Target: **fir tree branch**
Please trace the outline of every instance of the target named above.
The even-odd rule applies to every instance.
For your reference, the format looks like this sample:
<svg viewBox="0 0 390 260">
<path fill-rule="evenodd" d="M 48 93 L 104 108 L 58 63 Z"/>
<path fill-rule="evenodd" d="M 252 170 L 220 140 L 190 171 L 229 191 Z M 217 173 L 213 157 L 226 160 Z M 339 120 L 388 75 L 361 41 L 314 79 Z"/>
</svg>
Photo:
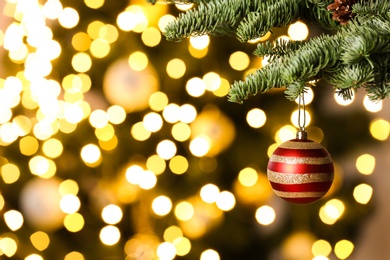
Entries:
<svg viewBox="0 0 390 260">
<path fill-rule="evenodd" d="M 212 0 L 208 3 L 200 3 L 197 9 L 193 9 L 189 10 L 185 13 L 180 14 L 177 19 L 166 26 L 164 34 L 168 40 L 175 41 L 180 41 L 187 37 L 194 36 L 206 35 L 218 36 L 230 34 L 234 32 L 238 24 L 241 20 L 243 16 L 247 6 L 250 6 L 252 1 L 248 0 L 236 1 L 238 0 Z"/>
<path fill-rule="evenodd" d="M 388 13 L 390 9 L 390 3 L 389 1 L 377 0 L 371 0 L 367 1 L 363 1 L 356 3 L 353 7 L 353 13 L 355 13 L 359 15 L 359 16 L 363 16 L 370 15 L 368 16 L 377 15 L 382 15 Z"/>
<path fill-rule="evenodd" d="M 253 96 L 259 93 L 264 93 L 268 91 L 273 88 L 281 88 L 286 84 L 280 75 L 280 67 L 276 63 L 272 63 L 262 68 L 257 70 L 252 74 L 248 75 L 244 81 L 237 81 L 232 84 L 230 91 L 228 95 L 228 100 L 232 102 L 242 103 L 251 96 Z"/>
<path fill-rule="evenodd" d="M 295 51 L 299 49 L 304 43 L 303 41 L 296 41 L 281 39 L 278 40 L 273 42 L 269 42 L 259 43 L 253 54 L 260 57 L 269 56 L 269 62 L 272 62 L 277 59 L 281 58 L 287 54 Z"/>
<path fill-rule="evenodd" d="M 302 0 L 280 0 L 279 1 L 273 2 L 273 4 L 264 3 L 259 5 L 256 11 L 250 13 L 242 20 L 237 29 L 237 38 L 242 42 L 244 42 L 258 38 L 265 35 L 271 28 L 276 27 L 284 27 L 291 23 L 299 18 Z M 272 16 L 268 15 L 272 12 Z"/>
<path fill-rule="evenodd" d="M 281 74 L 285 81 L 291 83 L 298 81 L 309 81 L 313 79 L 318 75 L 320 71 L 326 68 L 330 69 L 336 65 L 340 55 L 340 50 L 334 47 L 337 46 L 339 38 L 337 35 L 331 36 L 327 35 L 323 35 L 311 39 L 311 41 L 305 43 L 304 45 L 283 61 L 283 68 Z"/>
<path fill-rule="evenodd" d="M 332 13 L 327 10 L 327 6 L 334 1 L 330 0 L 306 0 L 306 4 L 307 8 L 302 11 L 303 15 L 302 13 L 301 19 L 308 22 L 318 25 L 328 30 L 337 30 L 340 25 L 339 23 L 332 19 Z"/>
<path fill-rule="evenodd" d="M 347 64 L 351 64 L 356 63 L 363 59 L 366 59 L 373 66 L 370 56 L 374 54 L 382 53 L 383 54 L 390 52 L 390 30 L 386 30 L 390 28 L 390 22 L 382 20 L 378 18 L 367 21 L 360 22 L 359 23 L 360 19 L 350 23 L 350 24 L 343 32 L 345 36 L 342 42 L 342 49 L 344 50 L 341 57 L 342 61 Z"/>
<path fill-rule="evenodd" d="M 331 73 L 324 73 L 323 78 L 328 82 L 336 87 L 341 89 L 350 88 L 354 88 L 356 89 L 362 87 L 371 82 L 375 82 L 375 73 L 373 67 L 367 62 L 364 62 L 356 64 L 350 65 L 345 65 L 340 67 L 336 70 Z"/>
</svg>

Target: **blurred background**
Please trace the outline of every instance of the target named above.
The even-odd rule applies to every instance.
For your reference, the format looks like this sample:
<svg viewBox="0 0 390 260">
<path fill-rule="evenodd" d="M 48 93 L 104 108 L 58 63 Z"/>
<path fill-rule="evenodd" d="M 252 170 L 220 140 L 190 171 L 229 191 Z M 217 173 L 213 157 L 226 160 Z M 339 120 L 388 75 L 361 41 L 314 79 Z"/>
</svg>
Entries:
<svg viewBox="0 0 390 260">
<path fill-rule="evenodd" d="M 30 260 L 53 259 L 76 260 L 93 259 L 160 260 L 183 259 L 217 260 L 222 259 L 285 259 L 289 260 L 364 259 L 390 259 L 388 242 L 390 238 L 388 187 L 390 115 L 387 102 L 371 103 L 362 89 L 350 101 L 344 101 L 334 94 L 334 88 L 321 82 L 306 94 L 306 122 L 309 138 L 322 144 L 332 156 L 335 164 L 335 178 L 332 188 L 322 200 L 310 205 L 295 205 L 285 202 L 274 194 L 267 179 L 266 170 L 269 157 L 279 144 L 295 137 L 297 122 L 297 103 L 286 100 L 282 90 L 252 97 L 241 105 L 228 102 L 226 97 L 231 83 L 265 65 L 267 61 L 251 55 L 257 42 L 283 37 L 302 41 L 325 32 L 301 21 L 284 28 L 278 28 L 255 42 L 243 44 L 233 37 L 210 38 L 206 36 L 187 39 L 180 43 L 167 42 L 161 33 L 168 22 L 192 5 L 149 5 L 143 0 L 119 1 L 90 0 L 78 1 L 62 0 L 0 0 L 0 253 L 1 259 L 23 259 Z"/>
</svg>

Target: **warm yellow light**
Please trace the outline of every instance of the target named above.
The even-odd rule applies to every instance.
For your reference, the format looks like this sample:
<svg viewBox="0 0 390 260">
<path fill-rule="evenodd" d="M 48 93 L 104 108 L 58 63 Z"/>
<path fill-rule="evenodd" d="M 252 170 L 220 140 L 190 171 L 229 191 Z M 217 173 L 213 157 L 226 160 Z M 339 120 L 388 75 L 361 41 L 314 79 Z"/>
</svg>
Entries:
<svg viewBox="0 0 390 260">
<path fill-rule="evenodd" d="M 169 227 L 164 231 L 163 237 L 166 242 L 173 242 L 175 239 L 183 237 L 183 232 L 180 227 L 174 225 Z"/>
<path fill-rule="evenodd" d="M 132 165 L 126 169 L 126 173 L 125 174 L 126 178 L 129 183 L 134 184 L 136 185 L 140 183 L 140 179 L 142 174 L 144 173 L 144 169 L 141 166 L 137 165 Z"/>
<path fill-rule="evenodd" d="M 37 254 L 31 254 L 27 256 L 23 259 L 26 260 L 43 260 L 45 259 L 41 256 Z"/>
<path fill-rule="evenodd" d="M 79 32 L 75 34 L 74 34 L 72 38 L 72 45 L 75 50 L 82 52 L 86 51 L 90 48 L 91 42 L 91 40 L 88 34 L 84 32 Z"/>
<path fill-rule="evenodd" d="M 320 218 L 325 224 L 332 225 L 341 217 L 344 212 L 345 208 L 344 203 L 341 201 L 337 199 L 333 199 L 329 201 L 324 205 L 324 206 L 320 208 L 319 214 Z"/>
<path fill-rule="evenodd" d="M 126 118 L 127 115 L 125 110 L 123 107 L 116 105 L 112 105 L 114 106 L 110 106 L 107 110 L 108 121 L 113 124 L 118 125 L 124 122 Z"/>
<path fill-rule="evenodd" d="M 145 190 L 149 190 L 155 187 L 155 186 L 157 182 L 157 178 L 154 172 L 153 172 L 149 170 L 145 170 L 141 176 L 140 177 L 138 185 L 143 189 Z"/>
<path fill-rule="evenodd" d="M 337 242 L 335 246 L 334 251 L 336 255 L 339 259 L 346 259 L 350 256 L 353 251 L 354 247 L 353 243 L 347 240 L 342 240 L 338 242 Z"/>
<path fill-rule="evenodd" d="M 356 167 L 359 172 L 364 175 L 371 175 L 373 172 L 375 168 L 376 160 L 374 156 L 369 154 L 363 154 L 358 157 L 356 161 Z"/>
<path fill-rule="evenodd" d="M 200 59 L 206 56 L 208 52 L 209 48 L 207 47 L 203 49 L 199 50 L 200 49 L 195 49 L 191 44 L 188 46 L 188 50 L 192 57 L 199 59 Z"/>
<path fill-rule="evenodd" d="M 374 113 L 381 111 L 383 106 L 383 102 L 381 101 L 371 101 L 368 95 L 367 94 L 364 98 L 363 103 L 364 106 L 367 111 Z"/>
<path fill-rule="evenodd" d="M 41 176 L 48 172 L 49 168 L 49 160 L 46 158 L 42 156 L 38 155 L 39 156 L 32 157 L 29 162 L 29 167 L 32 174 L 36 175 Z"/>
<path fill-rule="evenodd" d="M 190 123 L 194 121 L 196 119 L 197 113 L 196 109 L 193 105 L 189 104 L 185 104 L 180 107 L 180 109 L 179 120 L 184 123 Z"/>
<path fill-rule="evenodd" d="M 187 221 L 191 219 L 194 216 L 195 210 L 192 204 L 186 201 L 181 201 L 183 202 L 178 203 L 175 208 L 175 214 L 176 218 L 182 221 Z"/>
<path fill-rule="evenodd" d="M 2 236 L 4 237 L 0 238 L 0 248 L 3 254 L 8 257 L 10 258 L 15 255 L 16 252 L 18 248 L 17 242 L 12 238 L 6 236 Z"/>
<path fill-rule="evenodd" d="M 267 205 L 264 205 L 257 209 L 256 212 L 255 216 L 258 223 L 262 225 L 269 225 L 273 223 L 276 217 L 276 216 L 275 212 L 273 208 Z"/>
<path fill-rule="evenodd" d="M 92 65 L 92 60 L 90 56 L 86 53 L 82 52 L 77 52 L 72 58 L 71 62 L 72 66 L 75 71 L 83 73 L 89 71 Z"/>
<path fill-rule="evenodd" d="M 290 125 L 285 125 L 278 130 L 275 135 L 275 141 L 279 144 L 295 138 L 296 134 L 296 128 Z"/>
<path fill-rule="evenodd" d="M 70 7 L 67 7 L 63 9 L 59 15 L 58 20 L 61 26 L 67 29 L 69 29 L 73 28 L 78 24 L 79 20 L 79 16 L 78 12 L 74 9 Z"/>
<path fill-rule="evenodd" d="M 86 5 L 87 6 L 92 9 L 97 9 L 103 6 L 105 2 L 105 0 L 84 0 L 84 1 Z"/>
<path fill-rule="evenodd" d="M 205 93 L 206 89 L 206 84 L 201 78 L 195 77 L 187 81 L 186 86 L 186 90 L 189 95 L 195 97 L 199 97 L 201 96 Z"/>
<path fill-rule="evenodd" d="M 37 48 L 36 53 L 40 56 L 48 60 L 53 60 L 59 57 L 61 53 L 61 46 L 57 41 L 53 40 L 49 40 L 43 43 Z"/>
<path fill-rule="evenodd" d="M 42 251 L 46 249 L 48 247 L 50 243 L 50 239 L 48 235 L 44 232 L 41 231 L 37 231 L 30 236 L 30 240 L 33 245 L 37 250 Z"/>
<path fill-rule="evenodd" d="M 309 30 L 306 24 L 302 22 L 298 21 L 294 23 L 289 25 L 288 30 L 288 34 L 291 39 L 295 41 L 301 41 L 305 40 L 308 36 L 309 32 Z"/>
<path fill-rule="evenodd" d="M 171 103 L 164 108 L 163 112 L 163 116 L 166 122 L 174 124 L 180 120 L 180 109 L 179 105 L 172 103 Z"/>
<path fill-rule="evenodd" d="M 236 203 L 236 200 L 233 194 L 234 193 L 232 193 L 228 191 L 223 191 L 219 193 L 216 200 L 216 204 L 218 208 L 224 211 L 229 211 L 233 209 Z"/>
<path fill-rule="evenodd" d="M 33 81 L 40 78 L 41 77 L 45 77 L 49 75 L 52 71 L 52 65 L 50 61 L 44 58 L 39 56 L 35 53 L 31 53 L 27 55 L 25 62 L 25 71 L 24 69 L 25 76 L 28 80 Z"/>
<path fill-rule="evenodd" d="M 146 129 L 143 122 L 139 122 L 135 124 L 134 124 L 131 129 L 131 134 L 134 139 L 140 141 L 144 141 L 148 139 L 151 135 L 151 132 Z"/>
<path fill-rule="evenodd" d="M 4 220 L 9 229 L 10 229 L 13 231 L 15 231 L 21 228 L 23 224 L 24 220 L 23 215 L 18 211 L 14 210 L 10 210 L 4 213 Z"/>
<path fill-rule="evenodd" d="M 76 251 L 73 251 L 69 253 L 65 256 L 64 260 L 85 260 L 84 256 L 80 253 Z"/>
<path fill-rule="evenodd" d="M 208 249 L 204 251 L 203 251 L 200 257 L 200 260 L 220 260 L 220 256 L 219 256 L 218 252 L 212 249 Z"/>
<path fill-rule="evenodd" d="M 201 157 L 205 156 L 209 151 L 211 147 L 211 143 L 208 137 L 206 136 L 197 136 L 199 137 L 195 137 L 190 143 L 190 147 L 189 147 L 191 152 L 194 156 Z"/>
<path fill-rule="evenodd" d="M 146 162 L 146 168 L 151 171 L 158 175 L 162 174 L 165 171 L 166 167 L 166 161 L 156 154 L 149 157 Z"/>
<path fill-rule="evenodd" d="M 17 63 L 21 62 L 27 57 L 28 53 L 28 48 L 26 44 L 21 44 L 19 48 L 20 49 L 10 50 L 9 52 L 9 56 L 11 60 L 16 62 Z"/>
<path fill-rule="evenodd" d="M 108 124 L 101 128 L 96 128 L 95 130 L 95 134 L 99 141 L 107 142 L 113 139 L 115 135 L 115 131 L 114 127 L 110 124 Z"/>
<path fill-rule="evenodd" d="M 311 116 L 309 112 L 307 110 L 303 111 L 303 109 L 300 109 L 300 113 L 298 109 L 292 112 L 290 119 L 293 125 L 297 128 L 299 128 L 299 124 L 301 126 L 309 126 L 311 121 Z M 301 113 L 301 115 L 298 114 Z"/>
<path fill-rule="evenodd" d="M 157 28 L 151 27 L 149 27 L 142 33 L 141 38 L 144 44 L 149 47 L 154 47 L 156 46 L 160 43 L 162 38 L 161 33 Z"/>
<path fill-rule="evenodd" d="M 110 224 L 113 225 L 117 224 L 122 220 L 123 214 L 122 210 L 119 206 L 112 204 L 108 204 L 110 205 L 105 206 L 102 211 L 101 216 L 103 220 L 106 224 Z"/>
<path fill-rule="evenodd" d="M 109 44 L 113 43 L 118 40 L 119 34 L 117 27 L 113 25 L 109 24 L 106 24 L 101 27 L 100 27 L 98 35 L 99 35 L 99 38 L 101 38 L 108 42 Z"/>
<path fill-rule="evenodd" d="M 240 71 L 247 69 L 250 63 L 250 60 L 249 55 L 241 51 L 237 51 L 230 55 L 229 59 L 229 63 L 231 67 L 235 70 Z"/>
<path fill-rule="evenodd" d="M 353 95 L 352 94 L 351 99 L 347 99 L 345 100 L 342 95 L 340 95 L 337 93 L 334 94 L 334 98 L 336 102 L 336 103 L 342 106 L 347 106 L 351 104 L 352 104 L 355 99 L 355 95 Z"/>
<path fill-rule="evenodd" d="M 168 160 L 172 158 L 176 154 L 177 150 L 177 148 L 174 142 L 170 140 L 164 140 L 160 142 L 159 142 L 156 149 L 157 154 L 162 158 L 166 160 Z"/>
<path fill-rule="evenodd" d="M 189 166 L 188 160 L 184 157 L 179 155 L 172 158 L 169 163 L 169 167 L 172 172 L 179 175 L 185 173 L 187 170 Z"/>
<path fill-rule="evenodd" d="M 149 107 L 153 110 L 157 112 L 159 112 L 163 110 L 168 104 L 169 100 L 168 101 L 168 96 L 164 93 L 159 91 L 154 93 L 149 97 Z"/>
<path fill-rule="evenodd" d="M 77 195 L 78 191 L 79 191 L 79 187 L 77 182 L 73 180 L 69 179 L 62 181 L 59 187 L 59 192 L 61 196 L 64 196 L 68 194 Z"/>
<path fill-rule="evenodd" d="M 166 196 L 159 196 L 155 198 L 152 203 L 152 209 L 154 213 L 158 216 L 165 216 L 170 213 L 170 212 L 172 208 L 172 203 L 171 199 Z"/>
<path fill-rule="evenodd" d="M 370 200 L 372 196 L 373 192 L 373 188 L 370 185 L 366 184 L 362 183 L 364 184 L 360 184 L 354 188 L 353 195 L 356 201 L 361 204 L 367 204 Z"/>
<path fill-rule="evenodd" d="M 108 115 L 106 111 L 99 109 L 92 111 L 89 117 L 89 121 L 91 125 L 95 128 L 101 128 L 105 127 L 108 123 L 109 119 L 108 120 Z"/>
<path fill-rule="evenodd" d="M 18 50 L 22 47 L 23 43 L 24 31 L 23 26 L 15 22 L 14 22 L 10 24 L 6 30 L 4 35 L 4 39 L 3 48 L 9 51 L 14 51 Z"/>
<path fill-rule="evenodd" d="M 208 35 L 204 35 L 202 36 L 190 37 L 190 43 L 192 47 L 198 50 L 200 50 L 204 49 L 208 47 L 210 42 L 210 37 Z"/>
<path fill-rule="evenodd" d="M 200 196 L 203 201 L 207 203 L 214 203 L 216 200 L 220 192 L 220 190 L 217 185 L 211 184 L 207 184 L 203 186 L 200 191 Z"/>
<path fill-rule="evenodd" d="M 171 133 L 175 140 L 183 142 L 189 139 L 191 135 L 191 129 L 189 125 L 181 122 L 177 123 L 172 127 Z"/>
<path fill-rule="evenodd" d="M 43 6 L 42 10 L 44 17 L 45 17 L 52 20 L 57 19 L 61 13 L 63 9 L 63 7 L 60 1 L 58 0 L 49 0 L 51 1 L 47 1 Z"/>
<path fill-rule="evenodd" d="M 171 22 L 175 20 L 175 17 L 174 16 L 170 14 L 165 14 L 167 15 L 164 15 L 160 18 L 158 22 L 158 26 L 161 32 L 164 32 L 165 31 L 165 27 Z"/>
<path fill-rule="evenodd" d="M 146 129 L 147 130 L 153 133 L 153 132 L 157 132 L 161 129 L 163 125 L 163 120 L 159 113 L 153 112 L 148 112 L 143 118 L 143 122 L 144 126 Z"/>
<path fill-rule="evenodd" d="M 173 243 L 176 249 L 176 254 L 179 256 L 184 256 L 188 254 L 190 252 L 191 248 L 191 243 L 189 239 L 185 237 L 179 237 L 174 240 Z"/>
<path fill-rule="evenodd" d="M 220 87 L 221 83 L 221 78 L 217 73 L 213 72 L 207 72 L 203 77 L 203 81 L 205 82 L 206 90 L 210 91 L 214 91 L 218 89 Z"/>
<path fill-rule="evenodd" d="M 374 119 L 370 124 L 370 132 L 373 137 L 378 140 L 383 141 L 387 140 L 389 136 L 390 132 L 390 124 L 387 120 L 381 119 Z"/>
<path fill-rule="evenodd" d="M 175 4 L 176 8 L 182 11 L 186 11 L 192 8 L 195 5 L 192 3 L 182 3 L 178 4 Z"/>
<path fill-rule="evenodd" d="M 325 256 L 327 257 L 332 252 L 332 248 L 329 242 L 325 240 L 320 239 L 320 240 L 315 241 L 312 246 L 312 252 L 314 256 Z"/>
<path fill-rule="evenodd" d="M 252 127 L 255 128 L 259 128 L 263 126 L 265 124 L 266 120 L 266 115 L 264 111 L 258 108 L 255 108 L 248 111 L 246 119 L 248 124 Z"/>
<path fill-rule="evenodd" d="M 304 101 L 306 105 L 310 104 L 313 101 L 314 97 L 314 93 L 312 89 L 313 88 L 308 87 L 306 89 L 305 87 L 304 97 Z M 298 105 L 299 104 L 299 97 L 295 99 L 295 101 Z M 302 101 L 301 102 L 302 104 Z"/>
<path fill-rule="evenodd" d="M 1 175 L 4 182 L 4 183 L 9 184 L 11 184 L 15 182 L 19 179 L 20 175 L 20 171 L 18 166 L 14 164 L 10 163 L 7 163 L 2 166 L 1 167 Z"/>
<path fill-rule="evenodd" d="M 129 56 L 128 62 L 130 67 L 135 71 L 141 71 L 145 69 L 148 65 L 149 61 L 147 56 L 145 53 L 138 51 L 136 51 Z"/>
<path fill-rule="evenodd" d="M 58 139 L 52 138 L 45 141 L 42 146 L 42 150 L 45 155 L 50 158 L 55 158 L 59 157 L 62 153 L 63 151 L 63 147 L 62 143 Z"/>
<path fill-rule="evenodd" d="M 75 104 L 70 104 L 66 106 L 65 105 L 64 115 L 64 119 L 71 124 L 76 124 L 80 122 L 83 118 L 84 114 L 82 109 L 79 105 Z"/>
<path fill-rule="evenodd" d="M 223 97 L 227 95 L 229 93 L 230 89 L 230 84 L 228 80 L 224 78 L 221 78 L 221 83 L 218 89 L 214 90 L 213 93 L 215 96 L 219 97 Z"/>
<path fill-rule="evenodd" d="M 100 33 L 101 27 L 102 29 L 105 25 L 104 23 L 98 20 L 96 20 L 88 24 L 87 31 L 88 35 L 93 39 L 97 39 L 100 38 L 99 31 Z"/>
<path fill-rule="evenodd" d="M 80 154 L 82 159 L 88 166 L 93 167 L 95 166 L 95 168 L 101 159 L 101 152 L 98 146 L 94 144 L 86 144 L 81 150 L 81 154 Z"/>
<path fill-rule="evenodd" d="M 71 194 L 67 194 L 63 196 L 60 201 L 60 207 L 63 212 L 67 214 L 71 214 L 75 213 L 80 209 L 81 203 L 79 199 L 76 195 Z"/>
<path fill-rule="evenodd" d="M 172 243 L 168 242 L 162 242 L 157 248 L 157 252 L 158 259 L 165 260 L 172 260 L 175 258 L 176 254 L 176 249 L 174 245 Z"/>
<path fill-rule="evenodd" d="M 238 179 L 239 181 L 243 186 L 250 187 L 256 184 L 258 179 L 258 175 L 256 170 L 250 167 L 248 167 L 243 169 L 239 172 Z"/>
<path fill-rule="evenodd" d="M 174 79 L 178 79 L 184 76 L 184 75 L 186 71 L 186 65 L 183 60 L 177 58 L 170 60 L 167 64 L 166 71 L 168 75 L 168 76 Z"/>
<path fill-rule="evenodd" d="M 99 235 L 101 242 L 106 245 L 111 246 L 116 244 L 119 242 L 121 235 L 120 231 L 117 227 L 113 226 L 106 226 L 102 228 Z"/>
<path fill-rule="evenodd" d="M 90 51 L 93 57 L 94 56 L 96 58 L 103 58 L 107 56 L 109 54 L 110 50 L 110 46 L 108 42 L 104 39 L 99 38 L 94 40 L 93 40 L 90 46 Z"/>
<path fill-rule="evenodd" d="M 82 215 L 78 213 L 72 213 L 74 214 L 67 215 L 65 216 L 64 221 L 64 227 L 69 231 L 75 233 L 75 232 L 79 232 L 83 228 L 85 223 L 84 219 Z"/>
</svg>

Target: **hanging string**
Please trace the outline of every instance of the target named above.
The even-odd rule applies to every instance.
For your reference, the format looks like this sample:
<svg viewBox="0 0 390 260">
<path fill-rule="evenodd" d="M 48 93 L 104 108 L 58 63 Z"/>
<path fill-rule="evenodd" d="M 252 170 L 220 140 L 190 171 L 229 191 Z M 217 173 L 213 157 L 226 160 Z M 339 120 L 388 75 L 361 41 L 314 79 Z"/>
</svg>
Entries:
<svg viewBox="0 0 390 260">
<path fill-rule="evenodd" d="M 306 140 L 307 138 L 307 132 L 305 131 L 306 121 L 306 113 L 304 97 L 304 93 L 303 93 L 299 95 L 298 100 L 298 125 L 299 129 L 296 135 L 296 138 L 302 140 Z M 303 116 L 303 121 L 301 124 L 301 117 Z M 301 109 L 301 105 L 302 107 L 304 109 Z M 303 112 L 303 115 L 302 114 Z"/>
<path fill-rule="evenodd" d="M 298 104 L 298 121 L 299 131 L 305 131 L 306 121 L 306 112 L 305 108 L 304 93 L 303 93 L 299 95 Z M 303 108 L 303 123 L 301 126 L 301 105 Z"/>
</svg>

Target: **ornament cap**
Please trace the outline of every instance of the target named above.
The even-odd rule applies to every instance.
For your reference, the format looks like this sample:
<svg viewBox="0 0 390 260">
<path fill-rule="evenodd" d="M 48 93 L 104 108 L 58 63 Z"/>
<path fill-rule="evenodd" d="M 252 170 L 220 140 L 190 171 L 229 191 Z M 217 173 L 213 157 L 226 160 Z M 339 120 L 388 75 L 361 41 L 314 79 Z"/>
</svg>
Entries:
<svg viewBox="0 0 390 260">
<path fill-rule="evenodd" d="M 308 135 L 306 131 L 304 130 L 299 130 L 296 135 L 296 138 L 300 140 L 306 140 Z"/>
</svg>

